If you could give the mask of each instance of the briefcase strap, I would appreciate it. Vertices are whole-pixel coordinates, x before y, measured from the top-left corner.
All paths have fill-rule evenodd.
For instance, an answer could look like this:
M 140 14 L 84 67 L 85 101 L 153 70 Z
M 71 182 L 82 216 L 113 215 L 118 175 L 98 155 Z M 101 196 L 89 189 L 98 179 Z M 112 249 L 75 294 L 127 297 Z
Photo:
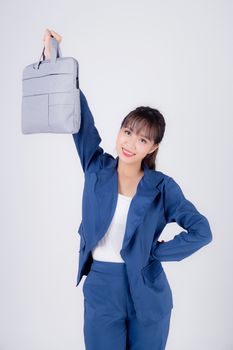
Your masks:
M 51 56 L 50 61 L 51 63 L 55 63 L 57 58 L 62 56 L 61 50 L 59 44 L 55 38 L 51 35 L 52 38 L 51 41 L 52 46 L 51 51 Z M 40 63 L 41 65 L 42 60 L 45 60 L 45 55 L 44 53 L 45 49 L 45 45 L 42 51 L 42 52 L 42 53 L 36 66 L 34 67 L 37 69 L 39 69 Z M 43 56 L 43 58 L 41 61 L 41 57 Z

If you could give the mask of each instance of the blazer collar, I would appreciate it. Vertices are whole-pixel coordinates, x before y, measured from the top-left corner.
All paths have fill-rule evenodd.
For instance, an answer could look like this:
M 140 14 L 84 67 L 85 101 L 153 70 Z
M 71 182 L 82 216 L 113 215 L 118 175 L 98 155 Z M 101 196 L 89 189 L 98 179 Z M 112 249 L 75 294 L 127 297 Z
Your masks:
M 143 167 L 144 174 L 142 178 L 139 183 L 139 186 L 141 190 L 145 189 L 149 189 L 157 191 L 160 191 L 160 185 L 162 180 L 164 179 L 165 175 L 163 172 L 156 170 L 150 169 L 145 163 Z M 106 172 L 106 176 L 109 172 L 115 173 L 114 172 L 118 173 L 117 172 L 118 163 L 119 159 L 119 155 L 115 158 L 112 157 L 110 163 L 99 172 L 104 175 Z
M 143 169 L 144 170 L 144 174 L 138 184 L 136 193 L 132 200 L 129 208 L 129 212 L 127 217 L 126 228 L 123 245 L 123 249 L 126 249 L 135 233 L 137 228 L 143 220 L 150 206 L 155 199 L 161 192 L 161 187 L 165 175 L 160 171 L 149 169 L 146 164 Z M 119 159 L 119 155 L 116 159 L 112 157 L 110 162 L 96 174 L 98 179 L 98 186 L 95 187 L 95 192 L 97 196 L 97 200 L 100 201 L 99 208 L 101 208 L 104 202 L 108 207 L 109 214 L 104 224 L 102 231 L 98 236 L 95 243 L 101 238 L 102 238 L 108 227 L 113 217 L 117 202 L 118 190 L 118 177 L 117 168 Z M 109 192 L 109 183 L 111 186 L 112 191 Z

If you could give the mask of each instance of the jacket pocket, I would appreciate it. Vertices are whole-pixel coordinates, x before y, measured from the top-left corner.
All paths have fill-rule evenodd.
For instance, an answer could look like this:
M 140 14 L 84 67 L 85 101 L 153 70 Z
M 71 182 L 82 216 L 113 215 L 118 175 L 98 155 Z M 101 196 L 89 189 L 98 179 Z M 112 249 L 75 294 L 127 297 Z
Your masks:
M 143 307 L 143 313 L 147 319 L 155 320 L 156 322 L 160 320 L 172 309 L 173 305 L 173 297 L 171 289 L 167 279 L 166 274 L 160 261 L 156 259 L 151 262 L 143 268 L 141 269 L 142 277 L 144 281 L 144 286 L 141 290 L 140 297 Z
M 163 272 L 163 268 L 161 262 L 158 260 L 156 259 L 152 261 L 152 262 L 141 269 L 142 276 L 143 276 L 145 282 L 145 279 L 149 280 L 152 283 L 154 283 L 162 272 Z

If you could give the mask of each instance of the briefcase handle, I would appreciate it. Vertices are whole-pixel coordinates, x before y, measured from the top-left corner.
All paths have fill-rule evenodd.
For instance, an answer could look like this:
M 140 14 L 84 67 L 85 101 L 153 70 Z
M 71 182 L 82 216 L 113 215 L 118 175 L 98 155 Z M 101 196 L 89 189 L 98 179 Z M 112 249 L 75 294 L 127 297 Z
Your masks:
M 56 59 L 59 57 L 63 57 L 62 56 L 61 50 L 59 44 L 55 38 L 51 35 L 51 54 L 50 63 L 56 63 Z M 45 49 L 45 45 L 42 51 L 42 52 L 42 53 L 36 66 L 32 66 L 34 67 L 32 68 L 39 69 L 39 66 L 44 59 L 45 61 L 45 55 L 44 53 Z M 43 56 L 43 58 L 41 61 L 41 57 Z

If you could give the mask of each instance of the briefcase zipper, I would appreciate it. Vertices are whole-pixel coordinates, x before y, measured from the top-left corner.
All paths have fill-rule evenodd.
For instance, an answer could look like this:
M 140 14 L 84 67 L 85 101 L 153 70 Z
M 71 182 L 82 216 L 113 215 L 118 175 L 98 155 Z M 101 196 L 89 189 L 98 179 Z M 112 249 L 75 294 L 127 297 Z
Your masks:
M 34 77 L 27 78 L 23 78 L 22 81 L 27 80 L 41 78 L 48 76 L 57 75 L 73 75 L 73 73 L 50 73 L 52 74 L 47 74 L 42 76 Z

